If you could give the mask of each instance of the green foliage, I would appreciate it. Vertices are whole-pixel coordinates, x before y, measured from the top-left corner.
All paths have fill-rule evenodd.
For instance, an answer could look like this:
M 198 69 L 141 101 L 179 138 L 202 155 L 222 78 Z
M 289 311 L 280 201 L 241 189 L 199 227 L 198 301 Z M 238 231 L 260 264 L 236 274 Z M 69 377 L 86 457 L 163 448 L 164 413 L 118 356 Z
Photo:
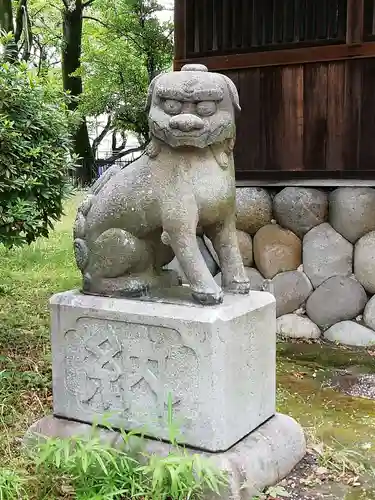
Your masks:
M 191 455 L 181 449 L 165 457 L 142 455 L 142 459 L 147 465 L 142 464 L 140 458 L 128 451 L 113 448 L 104 444 L 95 434 L 88 439 L 76 438 L 71 440 L 57 439 L 51 439 L 42 443 L 39 447 L 37 454 L 37 465 L 41 474 L 53 474 L 66 479 L 65 488 L 67 482 L 75 495 L 76 500 L 91 500 L 95 499 L 108 500 L 141 498 L 145 500 L 173 500 L 200 499 L 207 490 L 213 491 L 219 494 L 220 489 L 226 482 L 223 474 L 215 469 L 210 462 L 197 455 Z M 124 445 L 129 443 L 129 437 L 123 433 Z
M 48 236 L 49 229 L 53 227 L 53 222 L 59 219 L 63 210 L 62 202 L 67 192 L 66 180 L 68 169 L 73 166 L 75 159 L 71 154 L 71 139 L 70 132 L 74 117 L 69 114 L 66 105 L 66 97 L 53 83 L 34 75 L 23 65 L 3 63 L 0 68 L 0 243 L 10 247 L 30 243 L 40 236 Z
M 129 433 L 121 432 L 122 448 L 114 448 L 104 443 L 94 425 L 92 435 L 87 438 L 60 439 L 60 438 L 41 441 L 34 452 L 34 459 L 39 470 L 44 475 L 51 474 L 65 479 L 69 486 L 74 493 L 77 500 L 121 500 L 139 498 L 146 500 L 191 500 L 203 498 L 205 492 L 210 491 L 220 495 L 220 489 L 228 483 L 224 473 L 220 471 L 208 460 L 196 454 L 190 454 L 177 444 L 178 429 L 173 421 L 171 395 L 168 397 L 168 425 L 170 441 L 176 451 L 170 451 L 166 457 L 144 453 L 143 438 L 138 436 L 135 431 Z M 112 431 L 111 424 L 101 421 L 108 431 Z
M 171 67 L 173 47 L 172 38 L 172 27 L 170 23 L 161 23 L 157 15 L 163 8 L 154 0 L 101 0 L 94 3 L 89 18 L 85 21 L 83 39 L 82 68 L 81 72 L 84 84 L 84 91 L 81 104 L 81 110 L 87 116 L 97 116 L 103 113 L 111 114 L 113 129 L 135 132 L 143 142 L 148 139 L 148 129 L 147 116 L 144 110 L 148 86 L 153 77 Z
M 19 475 L 16 471 L 4 468 L 0 468 L 0 500 L 13 500 L 26 499 L 26 493 L 24 487 L 25 479 Z

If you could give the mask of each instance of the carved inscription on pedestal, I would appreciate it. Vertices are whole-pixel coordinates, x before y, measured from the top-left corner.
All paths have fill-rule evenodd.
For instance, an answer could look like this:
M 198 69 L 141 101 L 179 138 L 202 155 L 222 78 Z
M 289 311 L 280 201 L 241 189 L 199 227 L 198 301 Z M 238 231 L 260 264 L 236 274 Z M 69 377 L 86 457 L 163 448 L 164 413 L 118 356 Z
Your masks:
M 103 320 L 94 318 L 82 318 L 77 320 L 76 328 L 65 333 L 65 374 L 66 388 L 70 394 L 74 395 L 75 403 L 80 411 L 101 415 L 115 413 L 122 418 L 143 421 L 153 416 L 162 419 L 165 415 L 169 396 L 176 411 L 184 404 L 184 394 L 191 393 L 193 386 L 197 384 L 198 368 L 198 358 L 193 348 L 184 344 L 180 334 L 175 330 L 159 326 Z

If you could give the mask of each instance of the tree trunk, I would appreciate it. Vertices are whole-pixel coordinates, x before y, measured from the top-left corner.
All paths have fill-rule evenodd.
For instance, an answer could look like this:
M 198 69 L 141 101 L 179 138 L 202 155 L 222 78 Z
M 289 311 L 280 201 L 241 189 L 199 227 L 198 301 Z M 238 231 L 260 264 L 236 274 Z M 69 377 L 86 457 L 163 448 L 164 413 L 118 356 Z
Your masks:
M 0 0 L 0 31 L 3 31 L 7 33 L 14 33 L 13 13 L 12 6 L 12 0 Z M 4 58 L 6 61 L 13 62 L 17 59 L 17 46 L 14 40 L 13 40 L 6 45 L 5 50 Z
M 80 67 L 82 32 L 83 21 L 82 16 L 84 7 L 81 0 L 76 0 L 74 10 L 63 9 L 63 32 L 62 65 L 63 87 L 65 91 L 68 91 L 73 98 L 80 98 L 83 90 L 81 76 L 73 76 L 72 73 L 76 72 Z M 74 148 L 75 152 L 80 158 L 75 174 L 76 183 L 82 186 L 86 186 L 90 184 L 95 177 L 95 160 L 89 138 L 87 124 L 84 118 L 74 135 Z M 70 109 L 76 110 L 78 105 L 77 99 L 70 103 Z
M 6 32 L 7 33 L 12 32 L 13 34 L 14 28 L 13 23 L 12 4 L 12 0 L 0 0 L 0 29 Z

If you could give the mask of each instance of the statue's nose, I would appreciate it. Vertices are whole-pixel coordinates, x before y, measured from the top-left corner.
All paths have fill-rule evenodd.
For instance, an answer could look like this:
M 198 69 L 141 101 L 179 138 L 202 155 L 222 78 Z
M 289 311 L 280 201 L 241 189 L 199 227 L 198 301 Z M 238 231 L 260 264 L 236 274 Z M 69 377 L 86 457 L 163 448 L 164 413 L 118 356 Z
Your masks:
M 202 129 L 204 127 L 204 123 L 202 119 L 194 114 L 182 114 L 175 116 L 170 119 L 170 128 L 175 129 L 185 132 L 189 132 Z

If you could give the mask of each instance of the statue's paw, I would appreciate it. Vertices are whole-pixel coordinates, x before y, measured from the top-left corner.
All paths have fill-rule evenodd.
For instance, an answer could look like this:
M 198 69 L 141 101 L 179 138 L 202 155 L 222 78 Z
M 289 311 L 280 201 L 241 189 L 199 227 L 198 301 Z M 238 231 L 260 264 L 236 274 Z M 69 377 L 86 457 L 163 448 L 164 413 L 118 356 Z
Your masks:
M 230 283 L 226 286 L 225 287 L 225 291 L 229 293 L 237 294 L 241 294 L 245 295 L 249 293 L 251 289 L 250 282 L 249 280 L 245 279 L 240 281 L 235 280 Z
M 210 306 L 220 304 L 223 302 L 223 298 L 224 294 L 220 288 L 218 292 L 203 292 L 193 291 L 192 294 L 194 299 L 199 303 L 203 305 Z

